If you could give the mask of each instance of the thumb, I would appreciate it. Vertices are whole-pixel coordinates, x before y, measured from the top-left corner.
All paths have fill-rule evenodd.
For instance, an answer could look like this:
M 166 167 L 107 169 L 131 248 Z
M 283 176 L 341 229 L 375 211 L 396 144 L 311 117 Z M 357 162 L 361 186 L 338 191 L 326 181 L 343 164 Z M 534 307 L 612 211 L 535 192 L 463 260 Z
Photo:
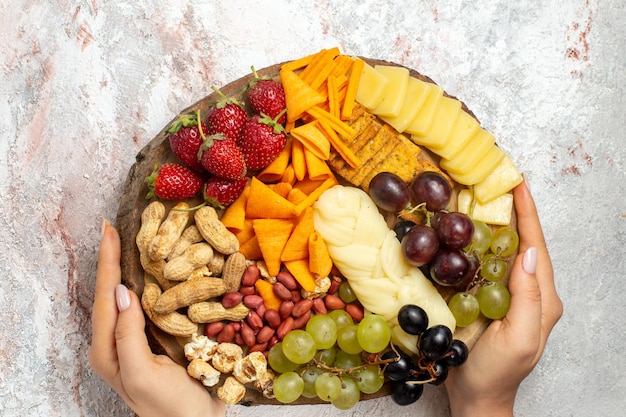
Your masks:
M 116 297 L 119 313 L 115 331 L 115 335 L 120 371 L 123 374 L 139 375 L 146 370 L 153 356 L 149 346 L 145 332 L 145 319 L 138 296 L 121 283 L 116 288 Z

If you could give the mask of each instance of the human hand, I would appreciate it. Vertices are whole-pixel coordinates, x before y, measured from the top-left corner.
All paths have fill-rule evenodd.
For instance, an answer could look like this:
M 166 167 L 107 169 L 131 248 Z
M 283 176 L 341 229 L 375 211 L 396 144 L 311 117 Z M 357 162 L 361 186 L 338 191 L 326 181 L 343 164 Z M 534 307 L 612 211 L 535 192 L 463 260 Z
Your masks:
M 449 398 L 452 417 L 482 416 L 498 417 L 513 415 L 513 405 L 519 384 L 534 368 L 543 352 L 548 337 L 553 327 L 562 315 L 563 307 L 555 288 L 553 270 L 535 205 L 525 181 L 514 189 L 514 197 L 520 239 L 519 254 L 515 260 L 509 280 L 511 299 L 510 310 L 504 319 L 493 321 L 470 352 L 467 362 L 460 367 L 451 369 L 445 384 Z
M 121 284 L 120 251 L 120 241 L 117 230 L 105 221 L 99 254 L 92 320 L 93 334 L 89 357 L 90 365 L 122 398 L 131 409 L 140 416 L 160 417 L 191 416 L 217 417 L 225 415 L 225 404 L 214 399 L 198 381 L 188 376 L 186 370 L 166 356 L 153 354 L 150 350 L 144 330 L 145 320 L 138 296 Z

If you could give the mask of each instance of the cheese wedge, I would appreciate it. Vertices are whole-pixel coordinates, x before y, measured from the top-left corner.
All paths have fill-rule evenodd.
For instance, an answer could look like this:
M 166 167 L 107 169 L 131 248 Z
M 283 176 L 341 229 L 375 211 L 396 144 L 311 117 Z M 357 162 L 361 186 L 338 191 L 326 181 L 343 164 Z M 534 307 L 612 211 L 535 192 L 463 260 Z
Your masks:
M 507 226 L 511 222 L 513 202 L 513 195 L 510 193 L 506 193 L 485 204 L 474 201 L 472 207 L 472 194 L 469 189 L 464 189 L 459 192 L 457 200 L 457 210 L 462 213 L 469 215 L 473 219 L 482 221 L 487 224 Z
M 409 70 L 403 67 L 393 66 L 376 65 L 374 68 L 386 77 L 388 81 L 386 85 L 382 101 L 370 112 L 379 116 L 396 117 L 399 115 L 404 102 L 406 92 L 409 79 Z
M 490 133 L 484 129 L 480 128 L 461 151 L 452 159 L 442 159 L 440 162 L 441 167 L 450 173 L 461 174 L 468 174 L 495 144 L 495 137 Z
M 377 71 L 371 66 L 365 63 L 360 78 L 355 100 L 368 109 L 372 109 L 379 105 L 382 101 L 385 93 L 385 88 L 388 82 L 386 77 L 381 72 Z
M 474 195 L 477 201 L 483 204 L 487 203 L 510 191 L 516 186 L 522 182 L 523 178 L 521 174 L 508 154 L 505 153 L 504 157 L 496 168 L 482 181 L 474 185 Z
M 498 165 L 504 157 L 505 153 L 502 149 L 495 145 L 492 146 L 492 147 L 478 163 L 475 167 L 466 174 L 459 174 L 448 172 L 451 178 L 457 182 L 464 185 L 473 185 L 484 180 Z
M 450 160 L 456 157 L 467 144 L 473 136 L 477 133 L 480 126 L 477 120 L 466 112 L 461 110 L 460 114 L 448 139 L 442 148 L 438 149 L 432 149 L 432 152 L 438 155 L 442 158 Z
M 406 134 L 425 135 L 432 123 L 435 113 L 440 102 L 443 97 L 443 89 L 435 84 L 433 83 L 426 83 L 429 89 L 427 97 L 420 110 L 414 119 L 405 130 Z
M 432 150 L 438 149 L 442 149 L 447 142 L 450 135 L 461 111 L 461 102 L 455 99 L 443 96 L 435 113 L 433 121 L 425 135 L 412 135 L 411 138 L 416 144 L 424 146 Z
M 423 104 L 429 91 L 428 84 L 414 77 L 410 77 L 408 83 L 405 96 L 404 103 L 397 117 L 380 116 L 380 118 L 401 133 L 405 130 L 416 116 Z

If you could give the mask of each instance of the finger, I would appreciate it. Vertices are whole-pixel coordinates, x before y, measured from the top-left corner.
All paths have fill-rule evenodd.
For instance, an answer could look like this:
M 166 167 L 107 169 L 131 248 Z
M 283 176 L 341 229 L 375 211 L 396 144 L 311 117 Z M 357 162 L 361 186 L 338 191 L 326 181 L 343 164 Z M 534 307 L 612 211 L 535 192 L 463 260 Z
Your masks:
M 535 204 L 525 179 L 522 184 L 518 185 L 514 190 L 514 198 L 518 222 L 518 229 L 520 237 L 520 253 L 523 253 L 531 247 L 536 247 L 537 251 L 536 278 L 541 292 L 542 304 L 542 311 L 544 318 L 542 321 L 545 331 L 545 338 L 562 313 L 562 304 L 555 287 L 553 269 Z
M 115 337 L 120 370 L 122 374 L 122 380 L 129 380 L 138 375 L 145 374 L 149 367 L 153 362 L 154 357 L 150 349 L 145 332 L 145 321 L 142 308 L 138 297 L 134 292 L 129 290 L 123 285 L 117 286 L 117 297 L 121 310 L 119 314 L 115 331 Z
M 103 232 L 99 252 L 92 318 L 92 344 L 90 354 L 93 360 L 97 360 L 103 364 L 116 363 L 114 334 L 118 313 L 115 300 L 115 286 L 121 282 L 120 255 L 120 240 L 117 231 L 105 220 L 103 227 Z

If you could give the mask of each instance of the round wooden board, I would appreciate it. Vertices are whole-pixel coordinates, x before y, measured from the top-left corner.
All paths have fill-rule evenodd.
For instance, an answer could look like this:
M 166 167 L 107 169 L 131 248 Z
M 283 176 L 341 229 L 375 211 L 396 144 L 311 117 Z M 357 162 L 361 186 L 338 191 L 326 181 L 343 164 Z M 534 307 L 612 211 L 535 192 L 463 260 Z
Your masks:
M 117 214 L 116 225 L 120 234 L 122 251 L 121 262 L 123 283 L 140 297 L 145 283 L 144 273 L 139 260 L 139 252 L 135 243 L 136 236 L 141 226 L 141 214 L 150 201 L 145 198 L 147 191 L 145 180 L 154 169 L 155 164 L 176 160 L 170 149 L 167 130 L 171 123 L 177 119 L 178 115 L 136 155 L 136 161 L 130 169 L 126 179 Z M 188 363 L 182 348 L 187 340 L 174 337 L 160 330 L 146 316 L 146 333 L 153 353 L 166 355 L 185 368 Z M 481 316 L 477 321 L 468 327 L 455 329 L 454 337 L 462 340 L 471 348 L 491 321 Z M 254 77 L 251 73 L 219 89 L 227 96 L 241 98 L 243 89 Z M 219 97 L 215 92 L 183 110 L 180 114 L 185 114 L 199 109 L 202 114 L 207 114 L 210 107 Z M 275 400 L 266 398 L 259 392 L 251 387 L 241 403 L 248 405 L 267 404 L 282 404 Z M 261 76 L 269 76 L 277 78 L 282 63 L 256 71 Z M 388 383 L 374 395 L 362 395 L 361 400 L 381 397 L 389 394 Z M 399 65 L 391 62 L 367 58 L 361 58 L 371 65 Z M 433 82 L 433 80 L 409 68 L 410 75 L 427 82 Z M 454 294 L 456 290 L 439 287 L 440 293 L 447 299 Z M 292 404 L 313 404 L 322 402 L 302 397 Z M 434 162 L 438 163 L 438 158 L 424 149 L 424 153 Z M 515 229 L 517 225 L 515 211 L 510 225 Z M 509 257 L 509 271 L 515 257 L 515 254 Z M 475 117 L 463 102 L 463 109 Z M 163 201 L 168 209 L 174 204 Z M 508 273 L 503 282 L 508 282 Z M 214 388 L 208 388 L 212 392 Z

